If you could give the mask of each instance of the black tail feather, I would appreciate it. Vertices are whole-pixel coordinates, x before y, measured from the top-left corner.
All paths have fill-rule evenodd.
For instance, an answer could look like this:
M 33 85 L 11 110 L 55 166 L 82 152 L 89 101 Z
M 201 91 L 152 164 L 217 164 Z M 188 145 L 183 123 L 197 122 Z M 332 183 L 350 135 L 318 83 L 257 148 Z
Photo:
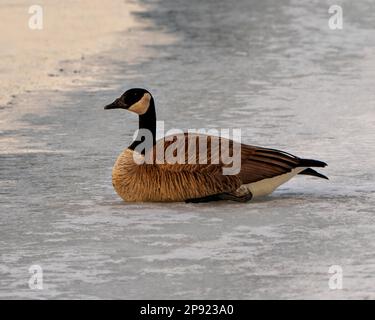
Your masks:
M 310 159 L 300 159 L 300 163 L 297 165 L 300 167 L 324 167 L 328 165 L 324 162 L 316 160 Z
M 313 176 L 325 179 L 329 180 L 327 179 L 329 178 L 324 175 L 310 168 L 308 168 L 303 171 L 298 174 L 300 174 Z

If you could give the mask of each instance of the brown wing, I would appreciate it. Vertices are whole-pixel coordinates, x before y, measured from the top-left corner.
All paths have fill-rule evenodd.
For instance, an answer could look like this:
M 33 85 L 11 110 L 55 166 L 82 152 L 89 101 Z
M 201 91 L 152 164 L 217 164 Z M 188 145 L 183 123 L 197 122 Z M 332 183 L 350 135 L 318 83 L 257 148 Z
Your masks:
M 270 149 L 242 144 L 241 147 L 241 158 L 242 160 L 240 176 L 244 184 L 259 181 L 267 178 L 271 178 L 276 176 L 290 172 L 293 169 L 299 166 L 301 159 L 285 152 L 274 149 Z
M 241 155 L 241 165 L 239 173 L 235 175 L 241 179 L 242 184 L 246 184 L 268 178 L 274 177 L 289 172 L 300 164 L 301 159 L 283 151 L 242 144 L 220 137 L 211 136 L 200 134 L 184 134 L 167 137 L 157 141 L 154 151 L 154 158 L 158 158 L 159 162 L 165 162 L 159 166 L 162 170 L 173 171 L 181 171 L 198 172 L 204 174 L 213 174 L 217 176 L 223 176 L 223 168 L 231 166 L 233 164 L 223 163 L 223 155 L 233 156 L 233 153 L 240 149 Z M 157 147 L 164 152 L 156 153 Z M 200 148 L 207 152 L 200 153 Z
M 157 141 L 153 154 L 154 158 L 163 170 L 174 171 L 195 171 L 205 173 L 214 172 L 226 165 L 221 160 L 221 155 L 222 151 L 220 147 L 223 138 L 200 134 L 185 133 L 171 136 L 165 137 Z
M 166 193 L 183 195 L 183 199 L 190 199 L 223 193 L 233 192 L 241 186 L 242 182 L 238 175 L 223 175 L 223 168 L 225 165 L 220 159 L 220 138 L 211 136 L 191 134 L 182 134 L 173 136 L 174 139 L 167 137 L 157 141 L 153 149 L 153 160 L 157 165 L 163 184 L 161 189 L 166 191 Z

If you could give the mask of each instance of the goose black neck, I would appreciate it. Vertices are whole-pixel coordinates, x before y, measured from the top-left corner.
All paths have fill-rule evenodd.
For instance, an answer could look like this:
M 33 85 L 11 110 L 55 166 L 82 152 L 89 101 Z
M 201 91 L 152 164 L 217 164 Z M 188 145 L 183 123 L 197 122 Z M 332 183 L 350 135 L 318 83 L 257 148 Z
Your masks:
M 142 115 L 139 115 L 139 129 L 137 137 L 129 147 L 129 149 L 134 150 L 137 146 L 145 141 L 145 134 L 144 130 L 147 130 L 148 133 L 147 138 L 149 138 L 149 134 L 152 134 L 152 145 L 156 145 L 156 114 L 154 100 L 155 99 L 151 98 L 150 103 L 150 105 L 147 111 L 147 112 Z M 144 150 L 142 150 L 142 154 L 144 154 Z

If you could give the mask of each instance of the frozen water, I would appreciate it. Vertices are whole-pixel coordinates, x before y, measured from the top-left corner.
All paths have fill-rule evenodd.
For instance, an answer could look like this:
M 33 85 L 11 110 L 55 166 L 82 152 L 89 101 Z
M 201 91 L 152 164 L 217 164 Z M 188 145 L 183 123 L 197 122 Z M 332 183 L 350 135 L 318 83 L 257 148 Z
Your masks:
M 230 298 L 247 299 L 270 298 L 375 298 L 375 227 L 374 223 L 375 93 L 375 9 L 373 0 L 339 1 L 344 10 L 344 30 L 329 30 L 328 23 L 330 1 L 227 1 L 165 0 L 146 5 L 148 10 L 135 14 L 148 27 L 122 32 L 121 46 L 86 61 L 93 66 L 107 64 L 106 68 L 94 69 L 92 74 L 97 80 L 68 92 L 55 91 L 31 92 L 17 97 L 12 105 L 2 110 L 4 124 L 1 129 L 0 180 L 0 298 Z M 330 177 L 329 181 L 299 176 L 267 198 L 245 204 L 227 202 L 202 204 L 125 204 L 114 192 L 111 182 L 111 168 L 118 154 L 130 143 L 138 121 L 133 115 L 119 111 L 105 111 L 101 108 L 129 87 L 146 86 L 155 96 L 159 120 L 164 120 L 167 128 L 242 128 L 242 142 L 282 149 L 300 156 L 324 160 L 330 165 L 321 171 Z M 126 42 L 130 35 L 153 54 L 130 64 L 126 62 Z M 40 291 L 29 290 L 29 269 L 32 264 L 39 264 L 44 270 L 44 289 Z M 340 265 L 343 269 L 343 290 L 331 290 L 328 286 L 330 265 Z M 155 37 L 162 34 L 175 38 L 174 42 L 165 45 L 142 41 L 142 32 Z

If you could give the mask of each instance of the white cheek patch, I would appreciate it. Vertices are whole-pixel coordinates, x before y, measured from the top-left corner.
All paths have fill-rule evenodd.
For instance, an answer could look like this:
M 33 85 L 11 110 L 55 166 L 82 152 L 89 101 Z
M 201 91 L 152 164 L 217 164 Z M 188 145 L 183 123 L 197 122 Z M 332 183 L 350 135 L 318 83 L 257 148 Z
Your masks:
M 138 114 L 138 115 L 142 115 L 146 113 L 148 109 L 150 104 L 151 96 L 149 93 L 145 93 L 141 99 L 130 107 L 129 106 L 128 110 Z

